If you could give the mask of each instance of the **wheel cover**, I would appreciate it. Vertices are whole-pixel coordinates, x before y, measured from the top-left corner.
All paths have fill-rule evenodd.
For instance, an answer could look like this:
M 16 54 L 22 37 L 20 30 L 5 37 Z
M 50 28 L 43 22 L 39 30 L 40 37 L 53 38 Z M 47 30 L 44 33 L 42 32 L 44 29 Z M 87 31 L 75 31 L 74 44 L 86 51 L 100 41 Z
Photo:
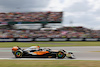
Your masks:
M 16 57 L 21 57 L 21 55 L 22 57 L 21 52 L 16 52 Z
M 59 56 L 60 58 L 64 56 L 65 55 L 61 52 L 59 52 L 58 54 L 58 58 Z

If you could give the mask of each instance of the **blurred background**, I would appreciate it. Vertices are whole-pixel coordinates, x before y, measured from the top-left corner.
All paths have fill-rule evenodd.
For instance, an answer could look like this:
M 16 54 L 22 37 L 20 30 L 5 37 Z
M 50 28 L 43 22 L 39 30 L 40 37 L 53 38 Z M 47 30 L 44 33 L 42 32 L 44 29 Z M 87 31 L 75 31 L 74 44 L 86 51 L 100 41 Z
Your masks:
M 19 1 L 13 0 L 0 0 L 0 38 L 100 38 L 100 26 L 99 28 L 100 22 L 99 24 L 100 18 L 99 20 L 100 16 L 98 15 L 99 13 L 99 0 L 96 1 L 92 0 L 75 0 L 77 1 L 71 0 L 36 0 L 29 0 L 31 1 L 23 0 Z

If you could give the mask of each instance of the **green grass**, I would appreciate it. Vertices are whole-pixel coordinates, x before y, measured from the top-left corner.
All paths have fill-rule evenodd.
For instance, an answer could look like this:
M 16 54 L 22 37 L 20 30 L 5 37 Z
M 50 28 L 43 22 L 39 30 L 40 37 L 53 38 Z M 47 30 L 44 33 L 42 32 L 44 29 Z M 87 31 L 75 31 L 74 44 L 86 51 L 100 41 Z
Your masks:
M 100 46 L 100 42 L 28 42 L 30 43 L 26 42 L 0 42 L 0 47 L 11 47 L 15 46 L 26 47 L 34 46 L 38 45 L 42 47 L 54 47 L 67 46 Z
M 73 60 L 0 60 L 0 67 L 100 67 L 100 61 L 87 61 L 75 60 L 77 61 Z

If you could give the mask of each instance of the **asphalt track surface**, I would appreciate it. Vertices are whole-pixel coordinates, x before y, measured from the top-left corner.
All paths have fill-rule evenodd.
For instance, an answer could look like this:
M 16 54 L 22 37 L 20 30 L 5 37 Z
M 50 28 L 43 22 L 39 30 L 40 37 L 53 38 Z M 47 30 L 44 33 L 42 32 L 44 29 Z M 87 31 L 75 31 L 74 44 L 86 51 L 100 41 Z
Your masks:
M 63 49 L 69 52 L 73 52 L 76 58 L 74 59 L 70 59 L 66 58 L 62 59 L 48 58 L 19 58 L 21 59 L 18 58 L 16 59 L 12 53 L 11 48 L 0 48 L 0 59 L 5 59 L 16 60 L 100 60 L 100 46 L 84 46 L 80 47 L 40 47 L 43 48 L 50 48 L 56 50 Z M 25 49 L 24 47 L 23 49 Z

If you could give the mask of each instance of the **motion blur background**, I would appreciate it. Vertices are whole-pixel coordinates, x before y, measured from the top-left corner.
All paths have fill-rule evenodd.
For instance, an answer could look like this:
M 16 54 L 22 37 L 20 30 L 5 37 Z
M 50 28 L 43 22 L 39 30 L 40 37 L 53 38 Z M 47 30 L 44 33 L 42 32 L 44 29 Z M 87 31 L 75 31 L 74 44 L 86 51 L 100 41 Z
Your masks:
M 36 0 L 29 0 L 31 1 L 23 0 L 19 1 L 13 0 L 0 0 L 0 34 L 0 38 L 100 38 L 99 21 L 99 16 L 95 13 L 100 13 L 96 11 L 99 11 L 99 3 L 100 1 L 98 0 L 94 2 L 94 0 L 75 0 L 77 1 L 71 0 Z

